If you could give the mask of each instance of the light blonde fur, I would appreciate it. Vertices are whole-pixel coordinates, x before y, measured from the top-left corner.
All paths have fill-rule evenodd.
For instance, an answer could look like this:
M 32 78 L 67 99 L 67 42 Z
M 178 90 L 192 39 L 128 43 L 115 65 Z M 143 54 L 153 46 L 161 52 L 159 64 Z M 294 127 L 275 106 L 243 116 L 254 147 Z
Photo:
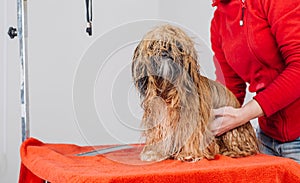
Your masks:
M 171 25 L 164 25 L 155 28 L 147 33 L 135 49 L 132 65 L 132 74 L 135 85 L 141 96 L 142 103 L 141 105 L 144 110 L 144 114 L 142 120 L 142 125 L 144 129 L 143 135 L 146 137 L 145 146 L 141 154 L 141 159 L 145 161 L 158 161 L 170 158 L 187 161 L 196 161 L 205 158 L 213 160 L 216 154 L 221 154 L 232 157 L 239 157 L 252 155 L 258 152 L 257 140 L 253 128 L 249 122 L 224 134 L 219 137 L 215 137 L 210 133 L 209 124 L 214 118 L 212 113 L 212 109 L 230 105 L 236 107 L 240 107 L 239 103 L 233 94 L 222 85 L 205 77 L 200 74 L 200 68 L 197 62 L 198 58 L 197 53 L 194 47 L 194 43 L 186 33 L 179 28 Z

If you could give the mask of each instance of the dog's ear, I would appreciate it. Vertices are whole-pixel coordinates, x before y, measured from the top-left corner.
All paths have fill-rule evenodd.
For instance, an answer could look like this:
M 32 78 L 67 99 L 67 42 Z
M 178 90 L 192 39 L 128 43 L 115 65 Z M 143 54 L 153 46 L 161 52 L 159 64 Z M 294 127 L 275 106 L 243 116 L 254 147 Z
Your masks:
M 190 76 L 191 76 L 191 63 L 189 63 L 188 68 L 187 70 Z
M 185 66 L 186 70 L 189 75 L 194 81 L 197 80 L 196 77 L 199 77 L 200 71 L 200 67 L 198 63 L 197 64 L 197 60 L 194 60 L 196 59 L 190 56 L 186 56 L 186 58 L 184 58 L 185 62 L 186 62 Z
M 149 80 L 148 76 L 146 72 L 145 64 L 144 62 L 139 59 L 141 59 L 140 50 L 140 44 L 139 44 L 134 51 L 133 59 L 132 60 L 131 69 L 132 77 L 134 81 L 134 83 L 140 94 L 143 98 L 145 95 L 147 90 L 148 80 Z
M 149 80 L 148 76 L 143 76 L 145 77 L 139 78 L 136 82 L 136 87 L 137 87 L 139 91 L 141 96 L 144 97 L 146 94 L 148 83 L 148 78 Z

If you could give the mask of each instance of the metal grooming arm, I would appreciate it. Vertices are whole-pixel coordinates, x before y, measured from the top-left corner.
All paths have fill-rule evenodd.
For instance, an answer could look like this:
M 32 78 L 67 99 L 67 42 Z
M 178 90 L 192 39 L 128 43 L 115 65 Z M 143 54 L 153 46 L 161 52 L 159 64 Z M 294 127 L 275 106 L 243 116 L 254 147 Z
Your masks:
M 17 29 L 12 27 L 9 28 L 8 32 L 9 36 L 13 39 L 17 35 L 19 39 L 19 46 L 20 64 L 21 84 L 20 92 L 21 100 L 21 114 L 22 136 L 22 141 L 26 140 L 30 135 L 29 122 L 29 95 L 28 90 L 29 92 L 28 75 L 28 65 L 27 44 L 28 33 L 27 20 L 27 0 L 17 0 L 17 21 L 18 27 Z
M 20 82 L 21 80 L 21 88 L 20 92 L 21 98 L 21 114 L 22 136 L 22 141 L 26 140 L 30 136 L 30 132 L 29 107 L 29 94 L 28 73 L 28 69 L 27 40 L 28 36 L 27 15 L 27 0 L 17 0 L 17 19 L 18 27 L 17 29 L 13 27 L 9 27 L 8 34 L 10 37 L 12 39 L 18 35 L 19 41 L 20 66 L 21 77 Z M 92 33 L 92 29 L 91 25 L 92 17 L 92 0 L 86 0 L 86 6 L 88 26 L 86 31 L 91 37 Z

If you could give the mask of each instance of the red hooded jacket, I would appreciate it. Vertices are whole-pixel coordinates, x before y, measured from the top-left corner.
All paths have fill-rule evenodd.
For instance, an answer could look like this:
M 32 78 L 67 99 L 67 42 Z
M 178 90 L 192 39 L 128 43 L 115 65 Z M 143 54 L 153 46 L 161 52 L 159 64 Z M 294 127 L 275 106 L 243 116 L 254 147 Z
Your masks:
M 261 130 L 271 137 L 282 142 L 292 141 L 300 136 L 300 4 L 299 0 L 232 0 L 228 3 L 222 3 L 217 0 L 213 4 L 217 6 L 211 24 L 211 40 L 216 68 L 217 79 L 223 82 L 237 97 L 242 105 L 245 95 L 246 83 L 249 83 L 249 92 L 256 92 L 255 100 L 259 103 L 266 115 L 258 119 Z

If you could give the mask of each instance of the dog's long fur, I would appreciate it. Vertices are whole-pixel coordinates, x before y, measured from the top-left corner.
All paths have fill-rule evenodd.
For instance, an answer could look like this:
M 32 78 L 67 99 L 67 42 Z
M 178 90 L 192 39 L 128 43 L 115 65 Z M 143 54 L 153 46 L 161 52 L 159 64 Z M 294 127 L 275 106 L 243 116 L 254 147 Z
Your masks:
M 254 130 L 249 122 L 224 134 L 219 137 L 215 137 L 210 133 L 209 124 L 214 118 L 212 113 L 212 109 L 226 106 L 240 107 L 239 103 L 233 94 L 222 85 L 205 77 L 200 75 L 200 68 L 197 62 L 197 55 L 193 42 L 186 33 L 179 28 L 171 25 L 164 25 L 158 27 L 147 33 L 135 49 L 132 65 L 132 74 L 135 85 L 141 96 L 144 113 L 142 120 L 142 125 L 144 129 L 143 134 L 145 137 L 145 146 L 141 154 L 141 159 L 145 161 L 158 161 L 170 158 L 187 161 L 196 161 L 205 158 L 213 160 L 216 154 L 221 154 L 232 157 L 241 157 L 255 154 L 258 152 L 257 141 Z

